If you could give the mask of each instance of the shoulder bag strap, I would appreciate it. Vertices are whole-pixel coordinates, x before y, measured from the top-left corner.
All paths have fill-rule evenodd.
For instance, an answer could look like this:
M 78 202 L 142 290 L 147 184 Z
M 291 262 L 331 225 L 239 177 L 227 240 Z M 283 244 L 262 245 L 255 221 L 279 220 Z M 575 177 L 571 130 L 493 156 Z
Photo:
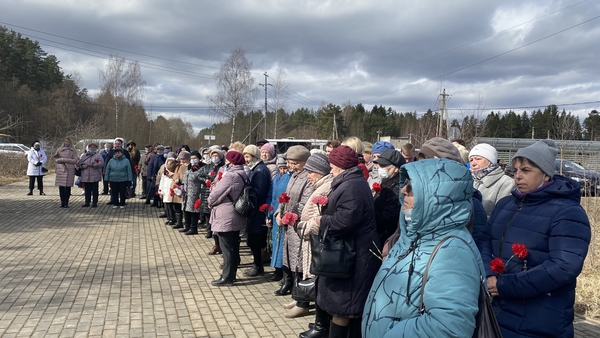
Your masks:
M 247 180 L 244 180 L 241 174 L 237 173 L 236 174 L 241 178 L 242 178 L 243 181 L 245 185 L 247 184 Z M 230 195 L 228 193 L 227 197 L 231 203 L 234 203 L 234 201 Z M 242 191 L 238 197 L 239 198 L 244 192 L 243 188 Z
M 428 271 L 431 264 L 436 254 L 443 243 L 447 240 L 452 238 L 456 238 L 460 240 L 472 251 L 474 251 L 469 244 L 463 239 L 455 235 L 451 235 L 444 238 L 437 244 L 432 253 L 428 261 L 422 280 L 422 285 L 420 295 L 420 302 L 419 311 L 422 316 L 426 312 L 423 300 L 424 298 L 424 292 L 425 286 L 427 282 L 428 276 Z M 483 280 L 481 272 L 480 270 L 480 279 Z M 478 265 L 478 270 L 480 268 Z

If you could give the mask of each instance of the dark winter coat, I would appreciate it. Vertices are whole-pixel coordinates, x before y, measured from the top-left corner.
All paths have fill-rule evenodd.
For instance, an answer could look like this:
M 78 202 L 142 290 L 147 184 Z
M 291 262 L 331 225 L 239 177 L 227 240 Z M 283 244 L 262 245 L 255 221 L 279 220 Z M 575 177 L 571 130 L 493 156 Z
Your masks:
M 201 184 L 200 189 L 200 197 L 201 203 L 200 212 L 206 214 L 210 214 L 210 210 L 208 206 L 208 198 L 210 194 L 210 186 L 215 182 L 219 169 L 224 165 L 224 161 L 220 161 L 218 165 L 211 163 L 207 164 L 200 169 L 200 180 Z M 207 185 L 207 181 L 211 182 Z
M 472 198 L 474 214 L 473 217 L 473 224 L 472 229 L 469 229 L 480 253 L 481 257 L 492 257 L 492 250 L 490 228 L 487 222 L 487 214 L 482 203 L 482 193 L 475 189 Z M 484 265 L 486 276 L 490 276 L 494 275 L 489 265 Z
M 200 177 L 203 168 L 199 162 L 196 166 L 190 166 L 185 172 L 183 178 L 183 184 L 184 190 L 182 206 L 184 211 L 189 212 L 198 213 L 200 212 L 199 208 L 195 210 L 194 206 L 195 202 L 200 198 L 200 190 L 202 183 Z
M 328 227 L 328 236 L 344 238 L 355 241 L 356 255 L 356 266 L 353 276 L 347 279 L 324 277 L 318 277 L 318 283 L 317 304 L 329 314 L 345 317 L 359 317 L 362 313 L 371 285 L 382 262 L 370 250 L 376 251 L 375 246 L 381 247 L 376 227 L 374 204 L 369 185 L 362 174 L 362 168 L 357 166 L 346 170 L 333 179 L 331 186 L 332 190 L 328 197 L 328 202 L 320 222 L 320 230 L 324 231 Z
M 257 199 L 256 211 L 255 215 L 249 218 L 247 223 L 246 230 L 247 233 L 265 233 L 268 229 L 265 225 L 266 215 L 258 210 L 263 204 L 267 203 L 267 197 L 269 194 L 271 187 L 271 173 L 265 164 L 260 159 L 252 168 L 249 176 L 250 184 L 254 189 Z
M 578 183 L 555 174 L 551 185 L 540 191 L 534 191 L 523 196 L 516 191 L 500 200 L 488 220 L 491 227 L 492 246 L 494 255 L 507 262 L 513 253 L 511 248 L 512 244 L 524 244 L 528 250 L 528 254 L 524 260 L 514 256 L 509 262 L 504 273 L 498 276 L 497 285 L 499 297 L 494 297 L 494 305 L 497 309 L 497 317 L 504 337 L 573 337 L 574 333 L 573 323 L 576 280 L 582 270 L 591 237 L 590 224 L 587 216 L 580 204 L 580 187 Z M 484 264 L 489 266 L 490 260 L 484 257 Z
M 374 204 L 377 229 L 381 243 L 384 243 L 398 228 L 398 223 L 401 207 L 399 199 L 400 185 L 398 173 L 393 176 L 382 180 L 381 186 L 382 190 L 375 195 Z
M 156 176 L 160 167 L 164 164 L 166 159 L 162 155 L 160 156 L 156 154 L 155 154 L 150 160 L 148 164 L 147 171 L 147 180 L 152 180 L 150 179 L 156 178 Z

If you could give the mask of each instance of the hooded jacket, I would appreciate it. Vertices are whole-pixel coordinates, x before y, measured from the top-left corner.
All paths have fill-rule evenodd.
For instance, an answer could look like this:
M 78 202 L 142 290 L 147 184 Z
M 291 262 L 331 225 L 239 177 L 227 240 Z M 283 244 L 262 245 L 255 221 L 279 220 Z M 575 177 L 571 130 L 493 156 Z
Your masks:
M 511 191 L 515 189 L 515 184 L 513 179 L 505 174 L 502 168 L 498 166 L 498 167 L 480 179 L 474 179 L 474 187 L 482 193 L 482 203 L 489 218 L 498 201 L 504 197 L 510 195 Z
M 472 210 L 473 179 L 467 168 L 456 161 L 444 159 L 429 159 L 405 164 L 401 169 L 401 183 L 407 175 L 411 180 L 414 199 L 411 222 L 407 224 L 402 211 L 400 218 L 400 237 L 379 270 L 372 285 L 363 313 L 362 332 L 363 337 L 471 337 L 475 328 L 475 316 L 478 311 L 478 300 L 483 264 L 476 246 L 465 225 L 469 222 Z M 437 253 L 429 269 L 429 276 L 424 293 L 424 303 L 426 311 L 422 316 L 419 311 L 422 277 L 432 252 L 439 241 L 450 235 L 460 237 L 469 243 L 469 248 L 461 240 L 454 238 L 447 240 Z
M 27 176 L 44 176 L 47 174 L 41 170 L 42 168 L 47 161 L 47 157 L 44 151 L 41 149 L 38 151 L 32 147 L 29 152 L 27 156 L 28 163 L 27 172 Z M 40 166 L 36 166 L 39 161 L 43 164 Z
M 498 276 L 497 287 L 500 297 L 494 297 L 494 305 L 498 308 L 497 317 L 504 337 L 573 337 L 574 333 L 573 323 L 576 280 L 582 270 L 591 237 L 589 219 L 580 204 L 580 188 L 579 183 L 555 174 L 551 185 L 540 191 L 530 193 L 523 196 L 515 191 L 510 195 L 500 200 L 489 220 L 491 231 L 493 254 L 507 262 L 513 253 L 511 248 L 512 244 L 524 244 L 529 251 L 524 260 L 514 256 L 509 262 L 504 273 Z M 489 265 L 489 259 L 483 263 Z

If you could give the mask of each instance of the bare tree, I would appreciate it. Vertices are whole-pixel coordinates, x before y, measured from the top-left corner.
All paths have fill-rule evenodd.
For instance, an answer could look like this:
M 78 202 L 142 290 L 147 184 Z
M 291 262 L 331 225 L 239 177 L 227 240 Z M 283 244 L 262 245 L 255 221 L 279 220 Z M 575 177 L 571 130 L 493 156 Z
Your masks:
M 469 147 L 471 146 L 475 139 L 479 137 L 484 133 L 485 125 L 485 104 L 481 94 L 477 94 L 476 108 L 470 110 L 473 111 L 469 114 L 461 110 L 461 115 L 462 119 L 460 127 L 461 134 L 460 138 L 464 140 Z
M 285 110 L 287 103 L 287 91 L 289 85 L 287 81 L 287 73 L 280 65 L 277 69 L 275 84 L 273 86 L 272 94 L 273 92 L 272 100 L 274 111 L 275 116 L 274 121 L 274 138 L 277 138 L 278 110 Z
M 119 119 L 126 116 L 128 111 L 131 106 L 139 106 L 143 104 L 144 95 L 146 82 L 143 79 L 138 61 L 132 61 L 128 62 L 125 58 L 119 56 L 111 55 L 109 61 L 104 70 L 99 70 L 99 77 L 101 84 L 101 95 L 105 95 L 111 97 L 114 102 L 115 108 L 115 123 L 117 136 L 120 131 L 119 128 Z
M 232 121 L 231 142 L 234 142 L 235 128 L 235 120 L 238 112 L 245 112 L 254 106 L 256 98 L 259 92 L 258 88 L 254 86 L 254 80 L 251 75 L 252 63 L 246 59 L 245 52 L 241 47 L 237 47 L 221 67 L 220 71 L 215 74 L 217 85 L 217 94 L 206 97 L 212 109 L 219 118 Z
M 5 114 L 3 118 L 4 120 L 0 125 L 0 132 L 9 131 L 21 125 L 22 122 L 21 122 L 20 118 L 9 114 Z M 2 116 L 3 111 L 0 111 L 0 116 Z

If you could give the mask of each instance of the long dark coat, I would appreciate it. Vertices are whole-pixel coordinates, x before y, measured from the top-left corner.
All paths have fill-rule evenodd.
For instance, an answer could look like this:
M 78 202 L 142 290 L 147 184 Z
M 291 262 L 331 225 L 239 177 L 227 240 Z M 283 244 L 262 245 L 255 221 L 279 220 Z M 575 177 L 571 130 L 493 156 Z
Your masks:
M 183 181 L 184 191 L 182 203 L 183 210 L 186 212 L 198 213 L 201 211 L 198 209 L 194 209 L 194 205 L 196 201 L 200 198 L 200 186 L 201 188 L 200 173 L 202 169 L 200 163 L 195 166 L 190 166 L 185 172 L 183 177 Z
M 267 202 L 267 197 L 271 188 L 271 173 L 265 164 L 260 160 L 251 170 L 249 177 L 250 183 L 254 190 L 257 197 L 257 201 L 256 212 L 253 216 L 248 218 L 248 222 L 246 228 L 246 233 L 266 233 L 268 229 L 265 225 L 266 215 L 258 210 L 261 206 Z
M 356 253 L 356 264 L 353 276 L 344 279 L 340 278 L 318 277 L 317 304 L 329 314 L 345 317 L 354 318 L 361 316 L 370 289 L 375 276 L 381 264 L 381 260 L 374 255 L 370 250 L 376 252 L 375 245 L 381 249 L 376 227 L 374 204 L 370 188 L 363 175 L 362 168 L 357 166 L 346 170 L 333 179 L 331 186 L 332 190 L 328 197 L 328 203 L 320 222 L 320 231 L 328 227 L 328 236 L 343 237 L 355 241 Z
M 397 230 L 401 207 L 399 199 L 400 184 L 398 174 L 383 180 L 381 184 L 382 190 L 374 196 L 374 202 L 377 230 L 382 244 Z
M 210 186 L 215 182 L 219 169 L 224 165 L 224 161 L 220 161 L 218 165 L 211 163 L 207 164 L 200 169 L 200 197 L 201 203 L 200 212 L 204 214 L 210 214 L 211 212 L 208 206 L 208 198 L 210 194 Z M 207 181 L 212 182 L 207 186 Z

